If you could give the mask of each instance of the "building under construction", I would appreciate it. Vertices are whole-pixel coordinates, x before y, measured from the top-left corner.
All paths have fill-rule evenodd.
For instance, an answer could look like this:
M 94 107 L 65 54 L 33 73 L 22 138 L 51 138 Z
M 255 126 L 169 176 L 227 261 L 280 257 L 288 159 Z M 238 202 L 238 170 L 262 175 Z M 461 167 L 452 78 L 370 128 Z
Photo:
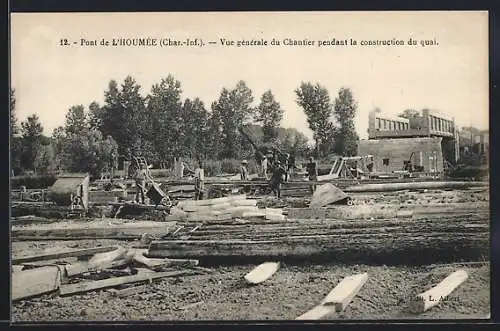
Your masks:
M 459 135 L 453 118 L 449 118 L 439 112 L 428 110 L 422 110 L 421 117 L 409 120 L 401 117 L 384 115 L 378 109 L 370 113 L 369 117 L 368 140 L 361 140 L 359 144 L 359 155 L 374 155 L 374 172 L 390 173 L 403 169 L 408 161 L 426 172 L 442 173 L 446 162 L 454 164 L 458 161 L 460 153 L 459 146 Z

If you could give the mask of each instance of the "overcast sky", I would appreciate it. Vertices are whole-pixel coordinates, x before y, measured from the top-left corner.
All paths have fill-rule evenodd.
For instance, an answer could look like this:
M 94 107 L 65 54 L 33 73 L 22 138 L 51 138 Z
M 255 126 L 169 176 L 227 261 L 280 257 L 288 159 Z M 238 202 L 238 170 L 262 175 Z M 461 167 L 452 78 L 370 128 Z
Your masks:
M 121 82 L 128 75 L 132 75 L 141 86 L 143 95 L 149 92 L 153 84 L 170 74 L 182 82 L 183 98 L 199 97 L 208 106 L 219 97 L 222 87 L 233 88 L 238 80 L 244 80 L 252 90 L 257 104 L 263 92 L 270 88 L 285 111 L 282 126 L 296 128 L 311 137 L 304 113 L 296 104 L 294 91 L 302 81 L 318 82 L 329 90 L 333 102 L 341 86 L 351 88 L 359 106 L 355 126 L 362 139 L 367 137 L 368 112 L 376 107 L 389 114 L 396 114 L 407 108 L 431 108 L 455 117 L 459 126 L 472 125 L 481 129 L 488 129 L 488 12 L 369 12 L 311 13 L 119 13 L 11 14 L 11 80 L 17 96 L 17 115 L 21 121 L 34 112 L 38 114 L 47 134 L 63 123 L 67 109 L 73 105 L 82 104 L 87 106 L 94 100 L 102 104 L 105 90 L 111 78 Z M 129 47 L 102 47 L 58 46 L 61 38 L 79 42 L 81 38 L 92 39 L 142 37 L 184 39 L 188 37 L 216 41 L 222 38 L 237 40 L 283 38 L 322 40 L 353 38 L 357 40 L 394 39 L 436 39 L 440 44 L 434 47 L 410 46 L 397 47 L 337 46 L 224 47 L 219 44 L 193 48 Z

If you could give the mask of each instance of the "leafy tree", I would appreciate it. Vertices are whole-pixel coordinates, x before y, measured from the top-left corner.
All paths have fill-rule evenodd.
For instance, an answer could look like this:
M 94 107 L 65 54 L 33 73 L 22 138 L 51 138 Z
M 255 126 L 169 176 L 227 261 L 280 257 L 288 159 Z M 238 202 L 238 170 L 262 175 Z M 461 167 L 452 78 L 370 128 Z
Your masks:
M 40 145 L 40 149 L 36 155 L 34 162 L 34 167 L 37 172 L 46 173 L 54 169 L 55 165 L 54 158 L 54 153 L 52 145 L 49 143 Z
M 147 117 L 145 110 L 144 98 L 140 94 L 141 87 L 131 76 L 127 76 L 120 88 L 115 80 L 111 80 L 105 93 L 105 103 L 103 107 L 99 108 L 97 104 L 91 104 L 91 124 L 98 127 L 104 136 L 112 136 L 114 140 L 118 143 L 120 155 L 125 155 L 127 151 L 131 146 L 135 146 L 145 130 L 143 126 Z
M 207 122 L 207 129 L 204 138 L 205 143 L 206 141 L 205 149 L 205 153 L 202 158 L 206 159 L 209 158 L 218 159 L 222 144 L 222 138 L 221 140 L 222 131 L 222 127 L 220 115 L 217 111 L 213 111 L 209 114 Z M 212 105 L 212 110 L 216 109 L 215 102 Z
M 184 141 L 183 145 L 184 149 L 189 156 L 196 159 L 200 157 L 206 153 L 206 141 L 205 141 L 208 123 L 208 117 L 209 115 L 202 101 L 197 98 L 193 100 L 186 99 L 183 106 L 182 113 L 182 123 L 184 124 L 183 131 Z
M 31 169 L 37 172 L 35 161 L 40 153 L 42 138 L 43 128 L 37 115 L 33 114 L 26 119 L 28 120 L 21 122 L 21 131 L 22 135 L 21 144 L 23 148 L 20 161 L 22 169 Z
M 248 150 L 250 147 L 248 142 L 238 133 L 238 129 L 249 123 L 255 114 L 255 110 L 251 105 L 253 101 L 252 91 L 246 85 L 244 81 L 239 81 L 234 89 L 230 91 L 224 87 L 222 90 L 218 100 L 212 104 L 212 111 L 216 118 L 220 120 L 221 130 L 221 150 L 219 154 L 219 158 L 235 158 L 242 155 L 242 150 Z
M 340 88 L 338 96 L 335 100 L 334 111 L 334 116 L 339 125 L 339 127 L 335 135 L 335 152 L 340 155 L 349 156 L 357 155 L 358 143 L 359 138 L 355 129 L 354 120 L 357 109 L 357 104 L 353 97 L 352 91 L 348 88 Z
M 15 111 L 16 107 L 16 102 L 15 89 L 10 89 L 10 118 L 11 136 L 16 136 L 19 132 L 19 128 Z
M 85 113 L 84 105 L 78 105 L 70 108 L 66 114 L 65 127 L 66 132 L 69 133 L 79 134 L 88 129 L 87 117 Z
M 89 124 L 91 129 L 101 130 L 102 132 L 103 124 L 103 111 L 99 104 L 97 102 L 93 101 L 89 106 L 88 119 Z
M 145 130 L 149 134 L 145 137 L 152 142 L 162 161 L 171 160 L 175 157 L 182 155 L 183 139 L 184 139 L 182 117 L 181 117 L 183 105 L 181 97 L 182 91 L 180 82 L 171 75 L 168 75 L 166 79 L 162 79 L 160 83 L 153 86 L 147 100 L 148 118 L 146 122 L 149 126 Z
M 328 91 L 327 89 L 318 84 L 314 85 L 302 82 L 299 88 L 295 90 L 297 98 L 296 102 L 301 107 L 302 107 L 307 117 L 307 120 L 309 127 L 313 132 L 313 138 L 316 143 L 316 152 L 322 154 L 326 154 L 329 148 L 329 144 L 331 141 L 334 128 L 333 124 L 330 120 L 332 113 L 332 108 Z
M 268 90 L 262 95 L 260 104 L 257 108 L 258 116 L 258 121 L 262 122 L 262 128 L 264 136 L 264 142 L 269 142 L 278 137 L 278 129 L 283 116 L 284 111 L 281 108 L 279 103 L 275 100 L 274 96 L 271 91 L 272 90 Z
M 20 165 L 20 160 L 22 152 L 22 144 L 21 139 L 19 136 L 20 129 L 18 123 L 16 115 L 16 103 L 15 90 L 11 88 L 10 93 L 10 124 L 11 132 L 10 139 L 11 167 L 15 174 L 21 170 Z

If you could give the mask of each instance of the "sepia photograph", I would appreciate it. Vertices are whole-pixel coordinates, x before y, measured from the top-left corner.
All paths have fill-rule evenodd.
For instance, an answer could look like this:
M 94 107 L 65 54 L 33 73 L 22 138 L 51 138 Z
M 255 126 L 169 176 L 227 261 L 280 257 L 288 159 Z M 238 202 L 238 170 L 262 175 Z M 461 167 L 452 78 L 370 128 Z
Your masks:
M 311 12 L 240 12 L 10 13 L 10 161 L 11 319 L 13 323 L 115 321 L 298 321 L 490 319 L 489 43 L 488 11 L 315 11 Z

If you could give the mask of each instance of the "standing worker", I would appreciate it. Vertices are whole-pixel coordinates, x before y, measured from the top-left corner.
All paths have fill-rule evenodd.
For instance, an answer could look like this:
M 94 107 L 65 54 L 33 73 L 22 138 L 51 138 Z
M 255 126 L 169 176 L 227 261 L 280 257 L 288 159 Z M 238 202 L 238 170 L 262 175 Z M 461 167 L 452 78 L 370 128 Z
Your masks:
M 276 195 L 279 199 L 280 198 L 281 186 L 281 184 L 283 180 L 283 176 L 286 171 L 285 169 L 281 164 L 279 160 L 275 163 L 270 181 L 270 187 Z
M 204 174 L 203 163 L 200 159 L 198 162 L 199 166 L 195 170 L 195 200 L 201 200 L 203 199 L 204 185 Z
M 285 168 L 284 181 L 287 182 L 289 181 L 289 176 L 290 158 L 290 154 L 286 153 L 285 155 L 284 168 Z
M 268 179 L 268 161 L 266 155 L 264 155 L 262 160 L 261 163 L 262 171 L 267 181 Z
M 248 161 L 244 160 L 241 162 L 240 171 L 241 180 L 245 181 L 248 180 L 248 173 L 247 166 L 247 162 Z
M 314 182 L 317 181 L 318 175 L 318 171 L 316 163 L 313 158 L 314 157 L 310 157 L 309 162 L 307 165 L 307 173 L 309 180 Z M 316 189 L 316 183 L 312 183 L 310 186 L 310 190 L 313 194 Z
M 145 204 L 145 199 L 146 179 L 153 181 L 152 180 L 152 179 L 148 173 L 146 164 L 141 164 L 141 168 L 137 170 L 136 174 L 135 174 L 136 196 L 136 202 L 139 203 L 139 196 L 141 200 L 141 204 Z

